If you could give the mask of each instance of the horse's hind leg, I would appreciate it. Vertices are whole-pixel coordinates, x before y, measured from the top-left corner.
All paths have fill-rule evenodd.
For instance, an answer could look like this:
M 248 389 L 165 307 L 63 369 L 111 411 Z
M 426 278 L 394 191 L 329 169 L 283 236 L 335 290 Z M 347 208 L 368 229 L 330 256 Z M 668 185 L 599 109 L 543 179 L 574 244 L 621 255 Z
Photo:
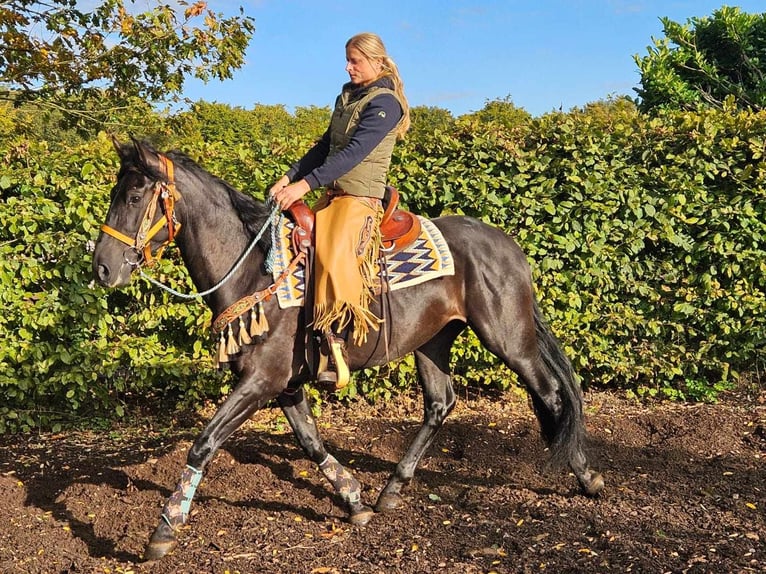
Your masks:
M 450 377 L 449 365 L 450 350 L 455 338 L 464 327 L 462 323 L 455 322 L 446 327 L 430 341 L 415 351 L 416 366 L 423 391 L 424 407 L 424 422 L 378 498 L 375 508 L 378 512 L 395 509 L 403 505 L 401 494 L 402 487 L 410 482 L 421 459 L 454 406 L 456 401 Z
M 570 363 L 541 315 L 536 303 L 531 297 L 528 304 L 518 306 L 512 321 L 506 317 L 506 324 L 501 324 L 501 314 L 475 313 L 470 324 L 486 348 L 502 359 L 519 377 L 531 395 L 534 409 L 554 462 L 567 463 L 574 473 L 583 491 L 589 495 L 596 495 L 603 489 L 604 483 L 601 474 L 589 469 L 583 446 L 585 435 L 582 407 L 582 395 Z
M 293 430 L 297 440 L 308 457 L 315 462 L 346 505 L 350 515 L 350 523 L 357 525 L 365 525 L 373 515 L 372 509 L 361 502 L 361 485 L 346 468 L 341 465 L 335 458 L 327 452 L 318 431 L 315 420 L 311 412 L 310 405 L 302 387 L 293 391 L 285 391 L 279 396 L 278 401 Z
M 155 560 L 161 558 L 175 547 L 177 543 L 175 532 L 187 522 L 192 500 L 205 468 L 220 447 L 231 434 L 259 408 L 267 402 L 277 393 L 269 390 L 270 385 L 264 381 L 257 381 L 251 376 L 242 379 L 236 388 L 214 415 L 190 449 L 187 455 L 187 464 L 175 489 L 164 505 L 160 522 L 153 534 L 145 550 L 144 560 Z

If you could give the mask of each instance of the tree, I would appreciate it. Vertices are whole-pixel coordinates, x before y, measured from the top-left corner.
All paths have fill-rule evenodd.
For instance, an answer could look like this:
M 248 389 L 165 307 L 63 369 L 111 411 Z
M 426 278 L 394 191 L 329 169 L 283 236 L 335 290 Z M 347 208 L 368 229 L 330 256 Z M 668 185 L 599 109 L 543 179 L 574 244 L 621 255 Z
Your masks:
M 766 13 L 748 14 L 735 7 L 723 6 L 710 17 L 689 19 L 685 25 L 661 17 L 665 38 L 653 40 L 653 47 L 648 47 L 649 54 L 643 57 L 633 56 L 641 72 L 641 87 L 635 89 L 640 98 L 640 110 L 649 111 L 663 108 L 692 109 L 702 105 L 722 108 L 727 98 L 732 98 L 737 107 L 758 110 L 766 108 Z
M 227 79 L 243 63 L 245 50 L 254 30 L 254 21 L 240 10 L 239 16 L 225 18 L 207 9 L 203 0 L 192 4 L 180 0 L 172 5 L 159 4 L 145 13 L 131 13 L 122 0 L 104 0 L 89 12 L 80 9 L 76 0 L 1 0 L 0 6 L 0 100 L 19 102 L 34 102 L 42 106 L 61 110 L 69 116 L 105 121 L 116 120 L 120 109 L 138 101 L 154 103 L 176 101 L 182 92 L 184 81 L 191 76 L 207 81 L 212 78 Z

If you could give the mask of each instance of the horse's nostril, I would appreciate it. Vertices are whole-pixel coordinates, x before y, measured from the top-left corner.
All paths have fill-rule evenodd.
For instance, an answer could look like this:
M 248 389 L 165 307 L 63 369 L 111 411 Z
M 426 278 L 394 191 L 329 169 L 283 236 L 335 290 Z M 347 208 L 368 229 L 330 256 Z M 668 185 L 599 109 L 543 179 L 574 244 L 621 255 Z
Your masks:
M 99 264 L 97 267 L 97 275 L 100 282 L 105 283 L 108 279 L 110 275 L 109 268 L 103 264 Z

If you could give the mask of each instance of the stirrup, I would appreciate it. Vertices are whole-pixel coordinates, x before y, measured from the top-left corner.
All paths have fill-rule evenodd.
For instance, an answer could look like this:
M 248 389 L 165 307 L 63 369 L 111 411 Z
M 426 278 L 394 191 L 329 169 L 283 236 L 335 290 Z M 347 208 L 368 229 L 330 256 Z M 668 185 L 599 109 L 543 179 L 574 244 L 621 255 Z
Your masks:
M 317 383 L 324 385 L 331 385 L 336 386 L 338 378 L 336 372 L 331 370 L 325 370 L 318 373 L 317 379 Z
M 348 384 L 350 380 L 350 373 L 346 358 L 345 343 L 342 339 L 330 340 L 330 349 L 335 365 L 337 378 L 335 382 L 336 391 L 345 388 Z
M 318 370 L 317 382 L 321 384 L 330 384 L 334 386 L 335 390 L 340 390 L 346 387 L 350 380 L 350 373 L 345 354 L 345 343 L 342 338 L 328 337 L 328 344 L 330 353 L 329 357 L 323 353 L 320 353 L 320 359 Z
M 334 386 L 337 380 L 337 375 L 330 364 L 330 359 L 324 348 L 320 349 L 319 361 L 317 369 L 317 382 L 323 384 L 331 384 Z M 322 347 L 326 345 L 325 341 Z

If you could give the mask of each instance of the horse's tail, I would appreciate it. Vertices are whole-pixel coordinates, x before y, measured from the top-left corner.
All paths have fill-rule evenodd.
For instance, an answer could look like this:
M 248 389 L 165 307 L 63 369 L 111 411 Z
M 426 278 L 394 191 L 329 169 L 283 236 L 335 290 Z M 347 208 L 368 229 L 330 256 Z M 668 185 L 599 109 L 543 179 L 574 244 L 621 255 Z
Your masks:
M 552 464 L 563 465 L 581 456 L 585 434 L 584 430 L 582 394 L 571 364 L 543 317 L 536 301 L 533 305 L 536 335 L 540 354 L 544 364 L 552 377 L 558 381 L 560 411 L 557 417 L 547 405 L 542 404 L 542 400 L 533 396 L 533 402 L 542 427 L 542 431 L 550 450 Z

